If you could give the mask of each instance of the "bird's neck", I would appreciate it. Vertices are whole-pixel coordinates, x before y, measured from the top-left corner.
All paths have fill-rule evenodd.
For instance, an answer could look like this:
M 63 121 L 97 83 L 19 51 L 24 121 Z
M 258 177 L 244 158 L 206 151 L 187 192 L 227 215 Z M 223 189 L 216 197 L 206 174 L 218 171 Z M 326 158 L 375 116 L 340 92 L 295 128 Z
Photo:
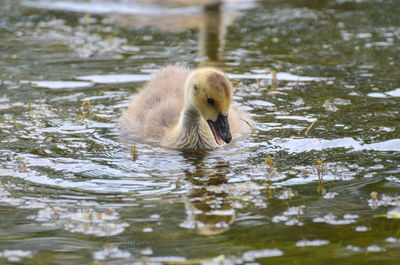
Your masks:
M 206 121 L 202 118 L 200 114 L 197 110 L 193 105 L 186 105 L 183 110 L 177 127 L 177 137 L 176 142 L 179 147 L 185 149 L 198 149 L 202 150 L 207 149 L 212 149 L 215 145 L 213 136 L 209 127 Z

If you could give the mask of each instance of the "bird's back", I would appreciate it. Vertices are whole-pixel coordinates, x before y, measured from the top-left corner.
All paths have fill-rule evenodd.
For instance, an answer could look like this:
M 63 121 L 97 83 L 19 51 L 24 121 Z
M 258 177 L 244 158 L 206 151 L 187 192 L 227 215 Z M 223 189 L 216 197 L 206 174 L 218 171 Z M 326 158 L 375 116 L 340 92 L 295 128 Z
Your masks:
M 179 117 L 184 105 L 184 87 L 185 81 L 190 72 L 188 69 L 174 66 L 168 66 L 153 76 L 149 82 L 142 88 L 132 101 L 127 109 L 123 113 L 120 120 L 120 126 L 123 131 L 129 134 L 139 135 L 143 137 L 159 139 L 163 137 L 164 133 L 166 127 L 172 127 L 177 124 Z

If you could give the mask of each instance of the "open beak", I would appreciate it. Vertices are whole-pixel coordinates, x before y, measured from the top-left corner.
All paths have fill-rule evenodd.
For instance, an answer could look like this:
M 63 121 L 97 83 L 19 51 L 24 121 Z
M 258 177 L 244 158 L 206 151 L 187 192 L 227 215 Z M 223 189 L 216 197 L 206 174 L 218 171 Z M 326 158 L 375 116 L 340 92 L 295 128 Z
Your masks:
M 216 141 L 218 145 L 220 145 L 224 143 L 230 143 L 232 139 L 229 126 L 228 117 L 227 115 L 223 115 L 220 113 L 216 121 L 208 120 L 207 121 L 210 127 Z

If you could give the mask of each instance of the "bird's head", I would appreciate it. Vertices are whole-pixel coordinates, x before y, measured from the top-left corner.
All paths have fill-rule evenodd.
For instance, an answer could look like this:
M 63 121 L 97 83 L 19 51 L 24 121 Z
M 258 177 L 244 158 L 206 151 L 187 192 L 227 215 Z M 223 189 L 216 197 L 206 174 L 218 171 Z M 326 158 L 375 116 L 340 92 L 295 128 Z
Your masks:
M 201 68 L 192 72 L 189 76 L 186 83 L 186 93 L 190 94 L 190 99 L 192 104 L 197 110 L 201 116 L 208 124 L 218 145 L 231 142 L 232 138 L 229 126 L 228 115 L 229 108 L 232 101 L 233 94 L 232 85 L 224 73 L 214 68 Z

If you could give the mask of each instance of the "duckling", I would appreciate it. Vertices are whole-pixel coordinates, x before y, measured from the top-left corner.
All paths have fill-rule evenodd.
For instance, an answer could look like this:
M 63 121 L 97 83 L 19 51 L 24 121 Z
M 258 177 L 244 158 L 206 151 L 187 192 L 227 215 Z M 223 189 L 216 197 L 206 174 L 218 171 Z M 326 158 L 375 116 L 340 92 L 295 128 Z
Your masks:
M 233 134 L 235 139 L 249 132 L 250 128 L 246 121 L 250 121 L 246 113 L 238 110 L 231 105 L 233 94 L 232 84 L 223 72 L 214 68 L 206 67 L 193 70 L 175 66 L 167 66 L 153 76 L 131 102 L 128 108 L 124 110 L 119 121 L 120 128 L 124 134 L 131 136 L 152 139 L 165 146 L 181 149 L 200 150 L 209 150 L 231 142 Z

